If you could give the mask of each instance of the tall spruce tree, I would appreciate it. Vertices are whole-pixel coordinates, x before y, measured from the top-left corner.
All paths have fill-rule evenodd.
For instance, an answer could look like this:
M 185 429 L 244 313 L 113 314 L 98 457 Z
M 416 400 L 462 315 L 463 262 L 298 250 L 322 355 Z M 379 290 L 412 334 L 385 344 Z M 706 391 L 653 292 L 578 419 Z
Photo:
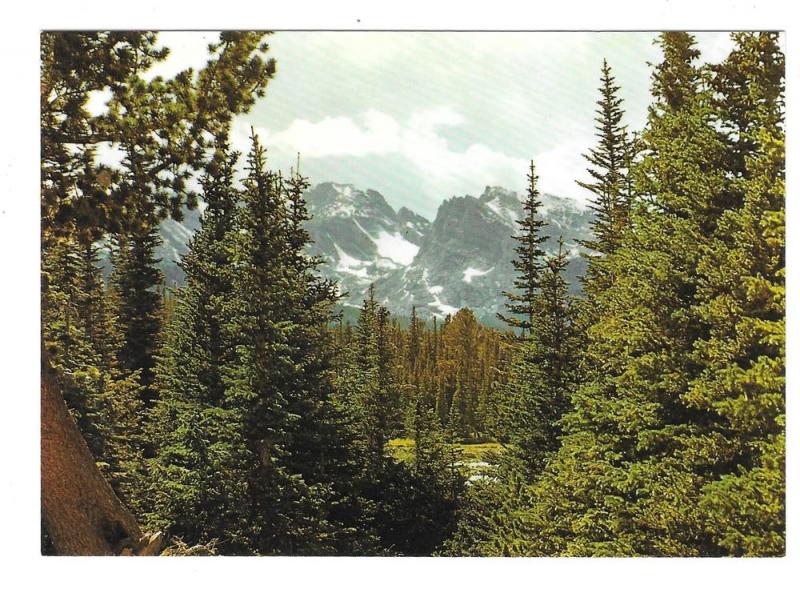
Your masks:
M 445 553 L 459 555 L 525 555 L 531 537 L 526 520 L 535 499 L 531 487 L 559 449 L 562 417 L 570 410 L 570 395 L 577 379 L 575 362 L 580 344 L 574 322 L 575 312 L 564 275 L 567 258 L 560 240 L 559 251 L 546 259 L 540 279 L 540 292 L 537 296 L 531 336 L 516 351 L 509 366 L 507 378 L 500 387 L 500 434 L 507 447 L 501 457 L 496 481 L 482 485 L 467 496 L 460 512 L 456 531 L 445 547 Z
M 291 343 L 296 353 L 294 389 L 298 395 L 289 411 L 300 418 L 298 429 L 292 437 L 292 469 L 302 475 L 307 482 L 317 485 L 322 495 L 325 515 L 322 536 L 328 539 L 320 545 L 318 550 L 349 555 L 374 553 L 377 542 L 372 523 L 372 509 L 363 495 L 361 457 L 353 455 L 351 440 L 353 433 L 347 411 L 340 406 L 337 398 L 333 365 L 334 344 L 329 327 L 335 318 L 333 308 L 338 299 L 338 287 L 332 280 L 321 278 L 318 267 L 324 259 L 307 254 L 311 238 L 304 225 L 311 219 L 305 197 L 310 182 L 300 174 L 298 157 L 298 167 L 283 185 L 283 197 L 288 209 L 288 261 L 293 291 L 299 297 L 294 304 L 294 318 L 299 327 L 292 335 Z
M 693 342 L 704 334 L 704 326 L 694 313 L 699 259 L 716 216 L 726 204 L 725 147 L 713 122 L 708 93 L 690 34 L 668 32 L 658 38 L 665 60 L 654 68 L 653 92 L 656 98 L 642 140 L 645 155 L 636 169 L 637 190 L 646 197 L 634 208 L 632 231 L 623 235 L 622 245 L 603 264 L 616 281 L 594 298 L 598 313 L 588 333 L 589 360 L 598 366 L 573 397 L 574 410 L 565 416 L 562 446 L 533 490 L 531 510 L 522 516 L 532 537 L 521 553 L 583 555 L 709 555 L 721 552 L 705 531 L 698 504 L 707 469 L 703 462 L 714 447 L 725 443 L 702 435 L 711 416 L 688 409 L 683 397 L 698 371 L 690 355 Z
M 141 518 L 146 507 L 146 470 L 143 456 L 147 440 L 144 423 L 143 390 L 140 371 L 130 371 L 119 364 L 118 353 L 123 341 L 123 334 L 118 319 L 118 295 L 106 286 L 100 264 L 100 249 L 98 245 L 85 242 L 80 247 L 80 289 L 77 304 L 78 317 L 94 353 L 95 364 L 100 380 L 97 391 L 89 396 L 93 401 L 94 412 L 91 424 L 84 432 L 91 450 L 103 472 L 118 495 Z
M 132 373 L 120 368 L 115 354 L 122 339 L 114 316 L 113 293 L 107 292 L 99 262 L 99 247 L 85 240 L 80 243 L 64 239 L 44 256 L 42 265 L 50 298 L 44 303 L 42 315 L 44 335 L 53 341 L 46 342 L 50 359 L 59 372 L 61 389 L 71 412 L 99 468 L 119 497 L 138 513 L 143 501 L 142 420 L 138 371 Z
M 509 441 L 514 447 L 514 455 L 523 462 L 523 471 L 529 481 L 540 473 L 549 457 L 557 450 L 561 433 L 560 420 L 570 407 L 570 391 L 575 385 L 575 360 L 579 350 L 574 322 L 575 314 L 564 273 L 567 263 L 567 258 L 563 248 L 563 241 L 559 241 L 559 252 L 547 258 L 540 280 L 541 291 L 537 298 L 532 337 L 521 348 L 511 365 L 508 382 L 503 385 L 504 421 Z
M 604 256 L 616 250 L 621 244 L 623 234 L 629 223 L 632 197 L 629 171 L 634 155 L 634 145 L 622 121 L 624 114 L 621 97 L 610 67 L 605 59 L 602 66 L 600 96 L 595 123 L 597 143 L 585 156 L 590 166 L 587 170 L 591 181 L 577 183 L 594 194 L 590 208 L 595 213 L 591 226 L 593 238 L 582 241 L 582 245 L 590 251 L 586 254 L 589 264 L 583 282 L 583 289 L 589 297 L 613 282 L 603 269 L 602 260 Z
M 395 385 L 389 365 L 391 356 L 388 334 L 389 313 L 386 308 L 376 302 L 372 284 L 360 312 L 356 332 L 358 348 L 358 361 L 362 382 L 359 390 L 360 402 L 360 413 L 365 446 L 367 473 L 374 482 L 383 473 L 386 460 L 386 447 L 389 437 L 391 391 Z
M 233 294 L 227 306 L 232 314 L 230 329 L 237 334 L 236 361 L 226 368 L 226 398 L 241 415 L 243 438 L 251 457 L 248 481 L 252 513 L 250 521 L 256 551 L 263 554 L 331 553 L 336 547 L 335 535 L 340 526 L 332 524 L 331 499 L 337 496 L 333 474 L 340 465 L 339 418 L 333 404 L 326 326 L 332 319 L 332 308 L 336 298 L 334 285 L 317 277 L 316 260 L 300 252 L 307 239 L 301 224 L 307 215 L 301 197 L 306 182 L 298 178 L 287 185 L 279 174 L 267 170 L 264 149 L 254 135 L 232 244 Z
M 43 295 L 48 294 L 42 301 L 43 347 L 53 366 L 60 373 L 66 402 L 88 440 L 93 452 L 98 450 L 100 437 L 93 428 L 92 414 L 97 412 L 93 398 L 98 390 L 91 383 L 92 374 L 81 373 L 83 369 L 100 364 L 99 355 L 95 352 L 87 329 L 81 321 L 80 304 L 86 305 L 91 299 L 82 291 L 82 286 L 94 282 L 81 277 L 86 273 L 86 263 L 77 240 L 63 240 L 42 256 Z M 87 318 L 92 316 L 87 307 L 84 312 Z
M 202 180 L 203 200 L 207 205 L 202 218 L 202 225 L 189 244 L 189 250 L 179 263 L 186 276 L 186 286 L 179 291 L 175 313 L 165 332 L 164 346 L 158 362 L 156 377 L 161 396 L 155 406 L 151 431 L 157 453 L 151 463 L 153 511 L 149 521 L 191 545 L 218 541 L 218 550 L 223 553 L 246 553 L 252 551 L 253 543 L 248 524 L 250 517 L 246 468 L 250 457 L 242 438 L 242 418 L 239 410 L 228 405 L 226 395 L 225 368 L 235 362 L 235 339 L 228 327 L 232 320 L 227 305 L 233 294 L 230 242 L 235 229 L 234 222 L 239 193 L 234 187 L 234 168 L 238 155 L 221 146 Z
M 146 406 L 152 406 L 158 394 L 154 385 L 155 359 L 159 346 L 162 317 L 162 294 L 163 274 L 158 266 L 160 260 L 154 255 L 161 241 L 157 228 L 152 227 L 143 231 L 118 237 L 112 259 L 113 267 L 111 283 L 116 296 L 117 315 L 122 331 L 122 340 L 117 356 L 121 367 L 130 372 L 138 372 L 143 389 L 142 398 Z
M 534 313 L 534 302 L 538 287 L 539 276 L 542 264 L 541 259 L 545 254 L 542 244 L 549 238 L 541 233 L 544 223 L 540 213 L 542 204 L 539 199 L 538 180 L 532 160 L 528 177 L 528 191 L 523 206 L 524 217 L 516 222 L 520 227 L 519 234 L 513 237 L 519 243 L 515 248 L 516 257 L 512 262 L 517 274 L 514 284 L 514 291 L 502 292 L 508 301 L 507 306 L 508 314 L 498 313 L 498 318 L 513 328 L 520 328 L 522 336 L 531 331 Z
M 356 519 L 355 527 L 363 544 L 362 552 L 369 555 L 385 551 L 379 538 L 379 525 L 376 518 L 383 503 L 376 495 L 376 485 L 383 477 L 382 473 L 386 461 L 382 455 L 377 459 L 374 442 L 370 437 L 370 413 L 377 409 L 369 403 L 377 396 L 377 359 L 375 354 L 374 319 L 371 314 L 375 312 L 377 305 L 374 299 L 374 291 L 370 291 L 370 296 L 364 301 L 356 328 L 338 323 L 339 337 L 336 355 L 334 384 L 335 402 L 342 416 L 342 432 L 348 445 L 345 463 L 350 464 L 351 486 L 347 491 L 349 495 L 350 515 Z M 368 330 L 364 325 L 368 323 L 372 324 Z

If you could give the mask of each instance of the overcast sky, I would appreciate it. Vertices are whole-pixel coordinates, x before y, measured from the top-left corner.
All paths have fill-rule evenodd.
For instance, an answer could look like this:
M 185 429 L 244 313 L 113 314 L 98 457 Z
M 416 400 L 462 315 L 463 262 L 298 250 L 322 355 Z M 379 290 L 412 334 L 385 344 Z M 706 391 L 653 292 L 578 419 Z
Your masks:
M 541 190 L 585 202 L 586 194 L 574 181 L 585 178 L 583 154 L 593 143 L 593 119 L 602 58 L 607 58 L 622 89 L 628 124 L 635 130 L 643 125 L 649 100 L 650 66 L 661 58 L 652 33 L 497 33 L 277 32 L 269 38 L 270 54 L 277 62 L 277 76 L 269 84 L 266 97 L 234 124 L 234 139 L 238 149 L 246 149 L 250 126 L 254 127 L 266 144 L 271 165 L 287 171 L 301 152 L 301 171 L 315 183 L 333 181 L 379 190 L 395 208 L 404 205 L 431 219 L 444 198 L 466 194 L 478 195 L 487 184 L 522 191 L 529 159 L 536 160 Z M 203 67 L 207 43 L 217 37 L 214 33 L 163 33 L 160 40 L 173 50 L 169 59 L 152 73 L 170 75 L 187 66 Z M 704 60 L 720 61 L 731 47 L 728 33 L 698 33 L 698 39 Z

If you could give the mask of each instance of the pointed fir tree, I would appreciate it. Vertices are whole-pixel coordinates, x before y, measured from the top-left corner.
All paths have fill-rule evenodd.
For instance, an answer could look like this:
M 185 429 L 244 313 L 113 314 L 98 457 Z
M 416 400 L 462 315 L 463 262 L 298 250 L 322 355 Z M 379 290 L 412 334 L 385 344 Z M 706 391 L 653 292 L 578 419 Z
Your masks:
M 591 182 L 578 181 L 579 185 L 594 194 L 589 208 L 595 213 L 591 225 L 592 239 L 585 240 L 580 243 L 587 249 L 588 267 L 583 283 L 584 291 L 590 296 L 614 280 L 606 277 L 602 264 L 603 256 L 613 252 L 621 245 L 622 235 L 629 224 L 632 193 L 629 171 L 635 157 L 634 144 L 622 122 L 623 116 L 622 99 L 608 63 L 604 59 L 602 68 L 600 94 L 595 121 L 595 134 L 598 144 L 584 156 L 590 165 L 587 170 Z
M 528 190 L 523 206 L 524 217 L 516 222 L 520 227 L 519 234 L 513 237 L 519 243 L 515 248 L 516 258 L 511 262 L 517 274 L 514 283 L 514 291 L 505 291 L 502 296 L 506 297 L 508 314 L 498 313 L 498 318 L 512 328 L 520 328 L 522 337 L 531 331 L 535 296 L 538 288 L 539 276 L 542 264 L 541 259 L 545 254 L 542 245 L 548 237 L 540 233 L 544 223 L 539 212 L 542 204 L 539 198 L 538 181 L 533 161 L 531 161 L 528 177 Z
M 99 468 L 116 493 L 137 514 L 141 513 L 145 498 L 142 490 L 144 482 L 142 418 L 140 396 L 139 373 L 121 370 L 115 354 L 122 339 L 113 312 L 113 295 L 106 290 L 99 262 L 99 247 L 84 239 L 64 238 L 46 253 L 42 264 L 44 280 L 48 283 L 42 314 L 44 335 L 50 338 L 44 344 L 49 350 L 48 356 L 59 372 L 60 386 L 70 410 Z
M 118 308 L 116 312 L 122 331 L 122 341 L 117 357 L 122 368 L 130 372 L 139 372 L 142 388 L 142 402 L 148 407 L 152 406 L 157 396 L 154 383 L 155 359 L 159 344 L 162 316 L 162 301 L 160 287 L 163 282 L 163 274 L 158 267 L 160 261 L 155 254 L 161 240 L 156 226 L 152 226 L 128 235 L 119 236 L 116 241 L 115 251 L 112 258 L 113 268 L 111 282 Z
M 709 474 L 708 459 L 727 446 L 724 439 L 705 436 L 714 414 L 690 409 L 684 397 L 698 369 L 691 355 L 692 344 L 705 333 L 705 325 L 695 312 L 700 256 L 729 198 L 725 167 L 725 146 L 713 121 L 710 100 L 691 35 L 667 32 L 659 37 L 665 60 L 655 67 L 653 85 L 654 101 L 642 139 L 645 154 L 634 171 L 642 201 L 634 208 L 632 230 L 605 263 L 616 281 L 596 297 L 597 319 L 588 330 L 588 359 L 594 367 L 591 380 L 583 384 L 573 397 L 574 410 L 565 416 L 562 446 L 534 488 L 532 508 L 521 516 L 532 538 L 523 553 L 581 555 L 715 555 L 722 550 L 706 530 L 699 502 L 702 487 Z
M 575 311 L 564 274 L 568 259 L 560 239 L 558 253 L 547 258 L 540 279 L 541 292 L 537 296 L 532 336 L 516 352 L 510 366 L 507 380 L 501 385 L 500 402 L 500 430 L 510 449 L 506 460 L 530 482 L 542 471 L 546 463 L 559 447 L 561 432 L 560 420 L 570 407 L 570 394 L 576 383 L 576 359 L 580 349 L 574 321 Z
M 335 473 L 341 464 L 340 454 L 344 451 L 337 414 L 332 402 L 333 387 L 329 370 L 327 325 L 333 318 L 332 308 L 336 298 L 333 284 L 318 278 L 315 259 L 300 253 L 308 238 L 301 226 L 307 215 L 301 195 L 307 183 L 299 177 L 289 183 L 266 168 L 265 151 L 255 136 L 249 156 L 241 206 L 236 213 L 236 230 L 232 243 L 233 295 L 227 305 L 232 315 L 229 327 L 237 336 L 235 363 L 226 368 L 226 399 L 241 415 L 243 425 L 242 436 L 252 459 L 248 479 L 252 514 L 250 521 L 255 549 L 262 554 L 332 553 L 336 546 L 336 534 L 343 526 L 333 524 L 329 512 L 337 495 Z
M 324 259 L 307 254 L 311 239 L 304 225 L 311 219 L 305 197 L 310 182 L 299 173 L 299 155 L 297 167 L 283 186 L 283 197 L 288 209 L 288 262 L 293 288 L 292 293 L 299 297 L 295 303 L 293 317 L 298 326 L 290 341 L 296 353 L 294 390 L 298 395 L 290 408 L 290 413 L 300 418 L 298 429 L 292 436 L 292 469 L 320 490 L 325 511 L 324 528 L 320 536 L 329 539 L 325 544 L 332 552 L 351 555 L 373 553 L 377 544 L 372 525 L 372 510 L 363 494 L 361 456 L 355 456 L 351 443 L 353 433 L 347 411 L 338 405 L 332 362 L 335 346 L 329 328 L 335 317 L 333 309 L 338 300 L 338 288 L 335 282 L 321 277 L 318 268 Z
M 235 340 L 228 327 L 232 320 L 226 303 L 233 297 L 232 264 L 229 245 L 233 234 L 238 193 L 234 186 L 234 168 L 238 155 L 221 146 L 201 181 L 205 208 L 201 228 L 192 239 L 180 265 L 186 276 L 186 285 L 178 293 L 175 313 L 165 332 L 164 346 L 155 372 L 161 395 L 154 409 L 151 431 L 157 453 L 151 463 L 153 511 L 150 520 L 153 525 L 191 545 L 208 543 L 216 539 L 220 553 L 245 553 L 253 551 L 247 481 L 250 456 L 241 437 L 242 427 L 241 411 L 229 405 L 226 396 L 225 368 L 235 363 Z
M 139 518 L 144 516 L 147 476 L 144 455 L 148 440 L 145 430 L 145 420 L 142 398 L 141 372 L 127 370 L 120 365 L 117 355 L 123 338 L 115 312 L 118 308 L 117 294 L 106 288 L 100 263 L 100 246 L 84 241 L 80 248 L 81 266 L 80 296 L 77 301 L 78 316 L 93 351 L 100 377 L 96 392 L 92 395 L 94 411 L 91 430 L 86 432 L 87 444 L 93 442 L 90 432 L 100 438 L 92 452 L 99 466 L 118 495 Z
M 95 454 L 102 448 L 101 438 L 96 429 L 96 419 L 92 418 L 100 411 L 94 398 L 99 389 L 97 381 L 100 372 L 87 372 L 92 366 L 96 369 L 102 362 L 95 351 L 86 327 L 81 321 L 80 303 L 86 304 L 90 299 L 82 290 L 82 285 L 94 283 L 82 277 L 86 271 L 86 264 L 78 242 L 74 237 L 61 239 L 42 255 L 42 309 L 43 347 L 54 368 L 58 371 L 65 400 L 72 414 L 85 436 L 91 449 Z M 84 307 L 85 316 L 91 319 L 92 313 Z

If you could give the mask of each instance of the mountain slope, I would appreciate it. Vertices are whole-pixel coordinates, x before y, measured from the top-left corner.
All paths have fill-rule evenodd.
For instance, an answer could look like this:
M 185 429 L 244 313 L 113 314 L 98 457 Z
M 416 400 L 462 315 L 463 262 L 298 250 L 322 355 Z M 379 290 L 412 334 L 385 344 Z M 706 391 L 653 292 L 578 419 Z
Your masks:
M 364 192 L 349 185 L 322 183 L 310 189 L 306 196 L 312 218 L 306 225 L 313 242 L 309 250 L 312 254 L 322 256 L 325 263 L 319 268 L 323 275 L 339 282 L 342 293 L 350 293 L 345 302 L 360 303 L 369 284 L 373 282 L 377 284 L 394 272 L 410 265 L 419 251 L 420 245 L 430 226 L 429 221 L 402 207 L 397 213 L 379 193 L 372 190 Z
M 480 196 L 453 197 L 441 203 L 433 223 L 404 207 L 396 211 L 374 190 L 363 191 L 351 185 L 326 182 L 310 188 L 306 196 L 312 220 L 306 225 L 313 242 L 308 251 L 323 258 L 320 273 L 339 282 L 343 306 L 359 307 L 370 284 L 375 284 L 377 298 L 396 315 L 408 316 L 414 304 L 422 317 L 445 316 L 465 306 L 473 309 L 477 317 L 492 323 L 505 304 L 501 292 L 511 287 L 515 276 L 511 261 L 516 243 L 513 238 L 523 213 L 520 196 L 501 187 L 487 187 Z M 578 240 L 590 237 L 591 212 L 577 207 L 572 200 L 546 194 L 542 198 L 546 233 L 551 237 L 544 243 L 545 251 L 556 251 L 558 237 L 562 235 L 571 258 L 566 274 L 577 292 L 577 278 L 586 267 L 578 252 Z M 166 220 L 160 228 L 164 244 L 159 252 L 168 282 L 181 284 L 182 274 L 176 264 L 191 234 L 199 225 L 199 213 L 191 212 L 181 223 Z
M 512 286 L 515 274 L 511 261 L 516 243 L 513 237 L 518 228 L 516 221 L 523 216 L 521 201 L 515 193 L 496 187 L 487 187 L 479 198 L 471 196 L 454 197 L 442 203 L 414 261 L 402 272 L 393 274 L 383 285 L 375 285 L 379 298 L 390 304 L 391 311 L 406 315 L 415 304 L 422 316 L 448 315 L 465 306 L 474 310 L 477 316 L 487 322 L 492 322 L 505 305 L 501 293 Z M 556 250 L 558 237 L 563 236 L 566 248 L 571 252 L 567 275 L 577 290 L 577 277 L 585 268 L 583 260 L 578 255 L 577 240 L 589 237 L 590 214 L 576 208 L 570 200 L 547 195 L 542 198 L 544 205 L 545 231 L 550 237 L 543 246 L 550 254 Z

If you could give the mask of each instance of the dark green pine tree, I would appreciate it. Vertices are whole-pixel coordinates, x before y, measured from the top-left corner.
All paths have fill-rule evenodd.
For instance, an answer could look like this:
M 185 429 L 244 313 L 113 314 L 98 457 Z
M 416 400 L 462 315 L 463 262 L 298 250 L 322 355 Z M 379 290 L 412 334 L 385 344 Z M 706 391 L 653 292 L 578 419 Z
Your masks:
M 138 517 L 142 517 L 146 506 L 146 470 L 143 454 L 148 439 L 145 433 L 140 372 L 127 370 L 121 366 L 117 357 L 123 338 L 115 312 L 117 308 L 116 293 L 106 288 L 100 263 L 100 247 L 85 241 L 80 248 L 81 265 L 79 297 L 77 301 L 78 317 L 91 346 L 100 380 L 92 396 L 94 411 L 90 429 L 85 434 L 88 444 L 95 443 L 93 455 L 112 486 L 120 497 Z
M 383 548 L 378 536 L 376 517 L 382 503 L 376 495 L 375 486 L 383 477 L 381 472 L 386 460 L 381 456 L 378 460 L 374 450 L 370 450 L 369 428 L 373 419 L 367 414 L 375 408 L 369 404 L 377 391 L 377 363 L 374 338 L 374 316 L 377 306 L 374 300 L 374 292 L 370 289 L 370 298 L 365 300 L 360 312 L 356 328 L 346 327 L 339 345 L 334 378 L 334 401 L 342 416 L 342 431 L 348 444 L 346 460 L 352 466 L 349 472 L 353 481 L 349 491 L 350 515 L 358 519 L 355 528 L 365 541 L 362 550 L 367 555 L 383 552 Z
M 297 296 L 292 317 L 298 328 L 290 336 L 290 345 L 295 353 L 295 368 L 293 390 L 296 394 L 288 411 L 301 419 L 292 438 L 291 469 L 302 475 L 305 481 L 316 485 L 323 499 L 325 529 L 317 536 L 328 541 L 314 543 L 320 551 L 350 555 L 374 553 L 377 543 L 373 530 L 371 507 L 363 495 L 361 456 L 354 455 L 351 439 L 353 435 L 348 410 L 341 407 L 336 395 L 335 374 L 332 362 L 335 345 L 329 328 L 334 320 L 333 308 L 338 299 L 338 288 L 334 282 L 320 276 L 318 268 L 323 259 L 306 254 L 311 238 L 304 225 L 311 219 L 305 198 L 309 183 L 300 173 L 298 167 L 283 185 L 283 196 L 288 208 L 287 263 L 292 294 Z
M 614 280 L 608 277 L 602 266 L 602 257 L 613 252 L 621 245 L 622 236 L 629 224 L 632 195 L 629 170 L 635 155 L 634 143 L 629 137 L 626 129 L 622 122 L 624 114 L 622 107 L 623 102 L 608 63 L 604 59 L 601 77 L 600 98 L 597 102 L 595 125 L 597 144 L 585 157 L 590 165 L 587 171 L 592 181 L 586 182 L 578 181 L 579 185 L 590 191 L 594 195 L 590 208 L 595 213 L 591 226 L 593 238 L 581 242 L 590 251 L 586 254 L 589 264 L 583 283 L 583 290 L 590 296 L 607 286 Z
M 122 341 L 117 356 L 121 368 L 131 372 L 139 371 L 143 402 L 148 407 L 152 406 L 158 394 L 154 384 L 155 358 L 158 351 L 162 320 L 162 297 L 160 288 L 163 283 L 163 275 L 158 266 L 160 260 L 154 255 L 161 241 L 156 225 L 140 231 L 117 237 L 112 262 L 111 286 L 115 293 L 117 308 L 116 315 L 122 331 Z
M 107 291 L 100 264 L 100 246 L 85 240 L 79 245 L 79 283 L 76 304 L 82 323 L 86 329 L 86 334 L 94 350 L 99 356 L 104 368 L 110 369 L 117 364 L 116 356 L 121 344 L 121 334 L 115 326 L 114 311 L 114 294 Z
M 292 305 L 297 295 L 291 295 L 287 257 L 289 220 L 287 207 L 283 199 L 280 176 L 266 169 L 265 151 L 253 134 L 253 145 L 247 160 L 247 172 L 233 247 L 233 267 L 236 271 L 233 282 L 233 296 L 229 303 L 232 315 L 231 329 L 238 334 L 236 363 L 226 368 L 227 396 L 233 408 L 240 411 L 243 436 L 252 458 L 248 474 L 249 495 L 252 506 L 250 521 L 255 550 L 262 554 L 299 553 L 320 530 L 322 519 L 322 501 L 300 475 L 289 469 L 291 454 L 289 442 L 301 419 L 290 414 L 293 398 L 294 352 L 288 341 L 294 328 Z
M 455 514 L 459 500 L 464 490 L 464 477 L 458 466 L 459 455 L 452 444 L 453 433 L 442 428 L 429 397 L 418 396 L 413 423 L 413 462 L 409 484 L 405 492 L 401 493 L 402 500 L 399 506 L 407 508 L 407 519 L 402 529 L 408 542 L 408 552 L 417 555 L 429 555 L 448 539 L 456 526 Z
M 386 447 L 389 437 L 391 390 L 395 387 L 390 367 L 391 355 L 388 333 L 389 313 L 387 309 L 376 302 L 374 295 L 374 288 L 371 284 L 368 297 L 365 301 L 360 314 L 356 331 L 359 348 L 359 363 L 362 375 L 365 381 L 361 391 L 362 428 L 366 445 L 366 455 L 365 464 L 373 481 L 378 481 L 384 472 L 387 461 Z
M 337 423 L 331 403 L 332 388 L 326 345 L 320 341 L 327 338 L 326 324 L 331 321 L 335 295 L 332 284 L 317 279 L 314 260 L 297 251 L 303 240 L 298 235 L 305 208 L 279 175 L 266 170 L 265 151 L 254 136 L 233 240 L 233 295 L 228 304 L 232 315 L 230 329 L 237 335 L 236 362 L 226 370 L 226 399 L 241 413 L 243 437 L 252 459 L 248 482 L 252 513 L 250 521 L 256 551 L 262 554 L 314 554 L 335 552 L 337 525 L 331 525 L 330 500 L 336 495 L 333 475 L 338 446 L 333 440 Z M 302 189 L 303 183 L 298 180 L 294 186 Z
M 42 265 L 48 298 L 43 303 L 42 320 L 46 336 L 54 341 L 45 343 L 51 360 L 60 372 L 62 391 L 69 407 L 100 469 L 118 495 L 138 514 L 142 510 L 144 469 L 142 457 L 143 438 L 139 378 L 138 372 L 130 373 L 119 367 L 115 354 L 122 339 L 113 312 L 113 295 L 106 290 L 99 262 L 99 248 L 85 238 L 80 241 L 63 240 L 45 254 Z
M 66 402 L 86 438 L 91 449 L 95 453 L 102 449 L 101 438 L 96 429 L 96 419 L 92 417 L 99 412 L 94 397 L 99 390 L 97 383 L 91 379 L 100 373 L 87 373 L 84 369 L 100 367 L 101 361 L 94 348 L 85 326 L 81 321 L 80 304 L 88 299 L 82 291 L 82 286 L 86 281 L 82 276 L 85 271 L 85 263 L 82 259 L 81 247 L 75 239 L 64 239 L 42 254 L 42 308 L 43 346 L 51 363 L 60 375 L 62 388 Z
M 385 404 L 387 397 L 387 386 L 380 383 L 379 377 L 387 373 L 381 369 L 381 359 L 386 360 L 386 353 L 381 353 L 381 348 L 385 348 L 387 343 L 378 324 L 387 322 L 387 313 L 375 300 L 374 289 L 371 285 L 360 309 L 358 318 L 351 340 L 342 353 L 343 366 L 336 379 L 338 398 L 347 409 L 353 431 L 354 450 L 361 461 L 365 480 L 371 484 L 377 483 L 384 471 L 387 461 L 386 444 L 388 440 L 389 410 Z
M 539 214 L 542 204 L 539 199 L 538 180 L 532 160 L 528 177 L 529 184 L 526 198 L 523 204 L 524 218 L 516 222 L 520 225 L 520 234 L 514 237 L 518 243 L 515 249 L 516 257 L 512 262 L 517 274 L 514 284 L 514 291 L 502 292 L 507 300 L 508 314 L 498 313 L 498 318 L 513 328 L 520 328 L 522 337 L 531 330 L 534 314 L 534 302 L 538 287 L 539 276 L 542 266 L 541 259 L 546 254 L 541 246 L 548 238 L 540 232 L 545 223 Z
M 357 458 L 367 459 L 368 427 L 367 404 L 377 388 L 377 361 L 374 329 L 377 304 L 374 298 L 374 289 L 371 285 L 367 297 L 362 304 L 356 326 L 349 329 L 349 338 L 342 342 L 338 357 L 339 363 L 335 379 L 337 399 L 340 407 L 345 410 L 351 427 L 353 452 Z M 364 473 L 369 475 L 370 464 L 364 463 Z
M 164 344 L 155 372 L 161 395 L 155 405 L 150 431 L 157 454 L 150 462 L 152 511 L 148 522 L 191 545 L 206 544 L 216 539 L 220 553 L 247 553 L 253 551 L 248 480 L 250 453 L 243 442 L 241 410 L 231 406 L 226 397 L 226 367 L 235 363 L 236 336 L 230 333 L 231 315 L 227 305 L 233 295 L 232 266 L 230 246 L 239 194 L 234 187 L 234 169 L 238 156 L 221 147 L 202 179 L 203 199 L 207 205 L 203 215 L 201 228 L 194 236 L 180 264 L 186 276 L 186 285 L 178 292 L 175 313 L 165 332 Z
M 449 531 L 455 506 L 455 493 L 460 485 L 454 482 L 452 451 L 445 442 L 445 438 L 432 407 L 433 398 L 414 390 L 408 426 L 411 436 L 417 437 L 414 448 L 418 455 L 410 466 L 392 459 L 387 446 L 392 430 L 392 420 L 403 412 L 396 404 L 399 385 L 398 366 L 403 356 L 391 341 L 392 328 L 388 310 L 375 301 L 374 288 L 371 287 L 361 309 L 342 375 L 338 379 L 339 398 L 347 402 L 353 427 L 353 453 L 362 470 L 359 495 L 370 526 L 379 538 L 379 545 L 373 549 L 386 555 L 428 555 L 438 546 Z
M 560 418 L 569 410 L 571 389 L 575 386 L 576 378 L 575 362 L 580 349 L 574 322 L 575 312 L 564 273 L 568 260 L 560 239 L 558 252 L 545 260 L 545 265 L 540 277 L 540 291 L 536 298 L 531 338 L 521 345 L 512 360 L 507 379 L 501 386 L 500 401 L 501 430 L 510 447 L 510 461 L 529 483 L 542 471 L 547 461 L 558 448 L 561 434 Z

